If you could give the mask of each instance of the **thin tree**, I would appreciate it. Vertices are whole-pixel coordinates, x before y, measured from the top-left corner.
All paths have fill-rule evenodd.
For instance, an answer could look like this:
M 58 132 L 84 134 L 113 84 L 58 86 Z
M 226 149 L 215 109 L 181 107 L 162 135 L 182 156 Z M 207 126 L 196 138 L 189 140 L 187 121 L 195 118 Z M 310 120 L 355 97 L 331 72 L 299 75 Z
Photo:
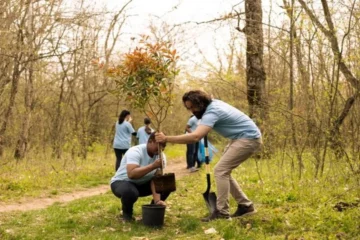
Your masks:
M 342 156 L 344 154 L 343 149 L 339 140 L 341 137 L 340 132 L 340 128 L 345 119 L 348 115 L 356 99 L 359 95 L 360 89 L 360 80 L 357 78 L 355 76 L 348 66 L 345 59 L 343 58 L 343 54 L 342 45 L 344 43 L 344 40 L 348 35 L 351 28 L 350 24 L 352 20 L 353 11 L 356 1 L 353 1 L 350 13 L 349 24 L 348 29 L 343 36 L 342 44 L 339 44 L 336 28 L 332 19 L 332 15 L 327 0 L 321 0 L 322 8 L 327 26 L 323 25 L 315 14 L 308 6 L 303 0 L 298 0 L 298 1 L 312 21 L 321 31 L 326 37 L 331 44 L 331 48 L 335 58 L 339 71 L 343 74 L 347 82 L 349 82 L 355 91 L 354 95 L 348 98 L 345 103 L 341 112 L 335 119 L 331 121 L 331 128 L 329 132 L 328 139 L 330 143 L 331 148 L 336 152 L 338 156 Z M 321 174 L 323 173 L 324 169 L 325 156 L 326 154 L 324 152 L 321 168 Z M 333 106 L 336 96 L 338 92 L 337 84 L 335 84 L 335 90 L 332 105 Z M 329 120 L 333 113 L 331 110 Z

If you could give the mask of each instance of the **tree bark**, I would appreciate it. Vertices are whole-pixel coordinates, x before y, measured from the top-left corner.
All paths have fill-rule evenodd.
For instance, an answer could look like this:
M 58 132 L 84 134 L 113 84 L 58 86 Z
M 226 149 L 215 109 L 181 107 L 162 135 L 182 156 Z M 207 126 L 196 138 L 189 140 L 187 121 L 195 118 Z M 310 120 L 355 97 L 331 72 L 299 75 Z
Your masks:
M 262 17 L 262 7 L 261 0 L 246 0 L 245 5 L 246 25 L 243 31 L 245 33 L 247 40 L 246 54 L 247 92 L 247 96 L 249 107 L 249 116 L 254 119 L 260 127 L 267 116 L 267 107 L 265 95 L 265 87 L 266 75 L 263 63 L 263 40 Z

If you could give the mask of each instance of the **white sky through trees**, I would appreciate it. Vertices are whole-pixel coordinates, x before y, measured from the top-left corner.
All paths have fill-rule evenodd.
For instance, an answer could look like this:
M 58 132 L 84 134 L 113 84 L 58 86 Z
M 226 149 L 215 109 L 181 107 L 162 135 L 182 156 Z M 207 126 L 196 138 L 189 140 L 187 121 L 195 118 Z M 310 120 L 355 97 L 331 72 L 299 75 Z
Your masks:
M 240 33 L 235 30 L 237 23 L 235 20 L 220 23 L 210 24 L 196 24 L 196 22 L 202 22 L 207 21 L 221 17 L 230 12 L 235 5 L 238 11 L 244 11 L 244 0 L 133 0 L 127 8 L 126 12 L 129 16 L 126 25 L 123 29 L 124 33 L 119 40 L 115 48 L 121 51 L 126 51 L 134 46 L 137 42 L 129 40 L 134 37 L 138 39 L 140 34 L 149 34 L 151 23 L 159 29 L 165 23 L 171 27 L 175 24 L 181 24 L 182 31 L 178 30 L 173 32 L 177 40 L 175 45 L 181 55 L 181 61 L 184 66 L 192 68 L 196 65 L 203 65 L 204 61 L 204 57 L 209 61 L 216 64 L 218 57 L 218 51 L 222 54 L 227 51 L 227 46 L 232 36 L 236 36 L 238 40 L 237 44 L 239 48 L 244 49 L 246 43 L 244 34 Z M 104 5 L 109 11 L 115 11 L 121 8 L 127 1 L 125 0 L 84 0 L 89 2 L 101 10 Z M 278 7 L 282 5 L 282 0 L 263 0 L 263 22 L 267 23 L 270 10 L 270 4 L 272 1 L 272 11 L 278 12 L 283 11 Z M 280 18 L 286 18 L 285 14 L 278 14 Z

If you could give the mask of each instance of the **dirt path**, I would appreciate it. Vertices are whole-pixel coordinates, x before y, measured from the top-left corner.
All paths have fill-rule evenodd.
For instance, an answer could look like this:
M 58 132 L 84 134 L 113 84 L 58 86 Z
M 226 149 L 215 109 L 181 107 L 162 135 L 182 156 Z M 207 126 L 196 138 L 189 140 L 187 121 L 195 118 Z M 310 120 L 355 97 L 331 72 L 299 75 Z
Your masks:
M 60 195 L 58 196 L 42 198 L 30 199 L 22 199 L 15 203 L 7 204 L 0 202 L 0 212 L 21 211 L 27 211 L 32 210 L 43 209 L 55 203 L 66 203 L 78 199 L 103 194 L 110 191 L 109 185 L 103 185 L 88 189 Z M 185 169 L 186 164 L 184 158 L 178 158 L 174 159 L 170 162 L 164 172 L 172 172 L 176 174 L 176 179 L 179 179 L 186 175 L 190 174 L 187 169 Z

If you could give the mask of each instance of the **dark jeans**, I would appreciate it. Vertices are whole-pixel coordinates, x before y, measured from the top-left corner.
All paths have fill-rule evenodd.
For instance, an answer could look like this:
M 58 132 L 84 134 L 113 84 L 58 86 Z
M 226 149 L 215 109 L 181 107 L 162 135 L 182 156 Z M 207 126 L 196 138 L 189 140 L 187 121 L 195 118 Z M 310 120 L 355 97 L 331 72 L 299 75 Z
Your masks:
M 126 152 L 129 149 L 118 149 L 114 148 L 115 153 L 116 157 L 115 169 L 115 173 L 119 167 L 123 156 Z
M 198 158 L 198 153 L 199 143 L 197 142 L 198 143 L 188 144 L 187 145 L 187 150 L 186 154 L 187 168 L 190 168 L 195 166 L 195 163 L 197 163 L 197 166 L 200 167 L 201 165 L 201 164 Z
M 111 184 L 111 189 L 114 195 L 119 198 L 121 199 L 123 215 L 125 215 L 131 217 L 133 213 L 133 207 L 134 203 L 138 200 L 138 197 L 143 197 L 147 196 L 152 195 L 151 188 L 151 181 L 148 181 L 147 183 L 140 185 L 127 181 L 116 181 Z M 162 193 L 159 198 L 163 201 L 165 201 L 166 200 L 170 193 Z M 151 205 L 155 202 L 152 200 Z
M 193 162 L 194 154 L 195 144 L 187 144 L 186 159 L 187 164 L 187 168 L 190 168 L 194 166 L 194 160 Z
M 199 143 L 200 142 L 196 142 L 195 144 L 194 157 L 193 164 L 195 167 L 195 161 L 197 164 L 198 169 L 200 166 L 201 168 L 201 162 L 198 157 Z

